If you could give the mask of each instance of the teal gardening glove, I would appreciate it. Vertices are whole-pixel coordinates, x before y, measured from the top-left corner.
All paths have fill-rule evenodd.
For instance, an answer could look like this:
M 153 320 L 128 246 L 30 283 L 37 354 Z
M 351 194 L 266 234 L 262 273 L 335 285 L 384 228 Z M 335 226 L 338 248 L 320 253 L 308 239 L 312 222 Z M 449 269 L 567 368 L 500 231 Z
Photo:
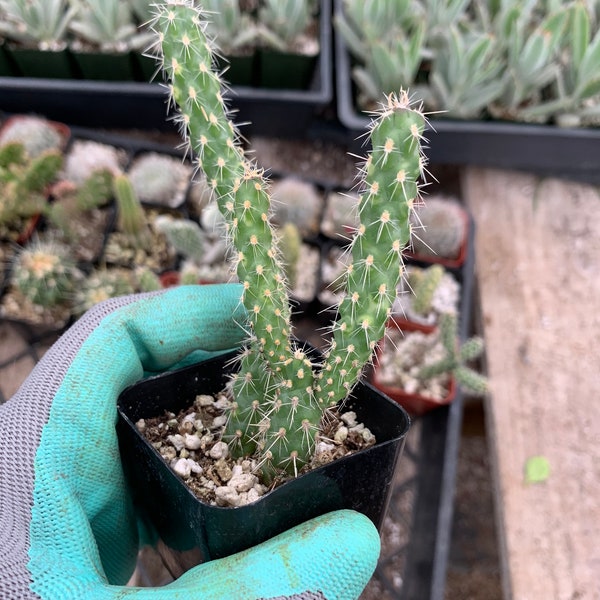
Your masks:
M 54 344 L 11 400 L 0 406 L 0 598 L 8 600 L 39 598 L 53 600 L 181 599 L 228 600 L 279 598 L 340 600 L 358 597 L 373 572 L 379 552 L 379 536 L 368 518 L 350 511 L 335 512 L 306 523 L 243 553 L 195 567 L 171 584 L 161 588 L 124 587 L 134 568 L 139 545 L 136 518 L 123 476 L 115 430 L 117 417 L 116 400 L 121 391 L 150 372 L 163 371 L 193 354 L 195 360 L 241 344 L 243 333 L 235 319 L 241 317 L 237 284 L 180 287 L 148 296 L 134 296 L 108 301 L 91 310 Z

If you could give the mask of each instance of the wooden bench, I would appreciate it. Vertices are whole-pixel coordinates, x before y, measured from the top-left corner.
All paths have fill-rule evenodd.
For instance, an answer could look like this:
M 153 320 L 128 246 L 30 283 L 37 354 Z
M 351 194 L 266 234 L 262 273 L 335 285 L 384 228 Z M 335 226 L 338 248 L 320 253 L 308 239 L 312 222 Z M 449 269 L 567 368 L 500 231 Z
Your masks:
M 476 222 L 476 254 L 481 313 L 481 326 L 486 342 L 486 359 L 491 388 L 486 408 L 494 470 L 505 598 L 517 600 L 594 600 L 600 599 L 600 195 L 595 187 L 514 172 L 469 168 L 462 173 L 463 194 Z M 527 484 L 524 474 L 526 462 L 535 455 L 545 457 L 551 469 L 546 480 Z

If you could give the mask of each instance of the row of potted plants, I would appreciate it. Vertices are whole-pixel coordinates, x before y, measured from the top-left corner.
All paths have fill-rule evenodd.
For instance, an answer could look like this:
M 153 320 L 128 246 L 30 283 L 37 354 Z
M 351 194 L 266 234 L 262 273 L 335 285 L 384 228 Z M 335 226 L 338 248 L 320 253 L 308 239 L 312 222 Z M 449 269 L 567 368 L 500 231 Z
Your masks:
M 22 2 L 15 0 L 3 0 L 0 4 L 0 34 L 4 42 L 0 47 L 0 75 L 66 79 L 149 81 L 155 71 L 153 61 L 143 56 L 153 37 L 146 24 L 152 19 L 153 5 L 146 0 L 69 0 Z M 211 35 L 215 37 L 229 64 L 229 80 L 231 84 L 291 88 L 304 87 L 309 84 L 319 50 L 319 3 L 313 0 L 239 2 L 235 0 L 215 0 L 202 3 L 210 18 L 208 26 Z M 305 57 L 304 61 L 292 60 L 292 56 Z

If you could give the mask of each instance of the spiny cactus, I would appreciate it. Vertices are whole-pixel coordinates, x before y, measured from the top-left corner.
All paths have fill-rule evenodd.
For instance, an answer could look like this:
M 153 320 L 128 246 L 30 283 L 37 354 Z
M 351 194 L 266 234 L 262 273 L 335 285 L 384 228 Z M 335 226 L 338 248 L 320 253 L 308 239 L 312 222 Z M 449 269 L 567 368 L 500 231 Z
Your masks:
M 407 93 L 389 94 L 370 130 L 373 150 L 362 169 L 363 182 L 359 207 L 360 221 L 352 241 L 352 261 L 346 272 L 346 295 L 339 308 L 339 318 L 332 326 L 333 340 L 320 365 L 314 365 L 306 353 L 292 344 L 289 302 L 285 279 L 270 219 L 271 210 L 268 186 L 261 171 L 246 158 L 223 101 L 221 78 L 211 70 L 215 53 L 212 42 L 204 34 L 203 15 L 190 0 L 172 0 L 159 7 L 154 27 L 158 34 L 164 72 L 170 80 L 173 97 L 180 110 L 179 122 L 215 193 L 216 200 L 225 219 L 228 237 L 234 248 L 235 266 L 243 286 L 242 301 L 249 315 L 248 330 L 250 338 L 240 358 L 240 369 L 230 382 L 234 400 L 225 435 L 235 454 L 259 452 L 265 473 L 271 476 L 282 470 L 293 475 L 309 460 L 323 411 L 348 396 L 384 332 L 402 270 L 402 252 L 410 237 L 409 217 L 425 162 L 420 144 L 426 122 L 421 111 L 411 106 Z
M 298 262 L 300 256 L 302 240 L 298 227 L 293 223 L 287 222 L 280 229 L 278 233 L 279 241 L 278 246 L 280 250 L 282 257 L 286 280 L 289 286 L 293 290 L 297 284 Z
M 171 207 L 177 207 L 183 202 L 188 184 L 192 174 L 192 169 L 190 165 L 184 163 L 181 159 L 158 153 L 150 152 L 136 158 L 127 173 L 130 180 L 137 194 L 141 201 Z
M 62 132 L 51 122 L 41 117 L 35 116 L 23 115 L 8 120 L 0 132 L 0 146 L 13 142 L 17 142 L 22 144 L 30 158 L 34 158 L 47 151 L 52 150 L 62 150 L 66 142 L 66 139 Z
M 298 228 L 301 234 L 306 237 L 318 233 L 319 221 L 323 203 L 323 199 L 321 195 L 313 184 L 294 177 L 285 177 L 272 183 L 270 192 L 273 212 L 273 223 L 281 227 L 286 223 L 294 223 Z
M 68 151 L 65 161 L 65 178 L 78 185 L 82 185 L 86 181 L 94 174 L 98 172 L 107 172 L 114 176 L 122 172 L 127 157 L 124 152 L 111 145 L 105 144 L 91 140 L 76 140 Z
M 47 150 L 31 159 L 23 146 L 19 141 L 4 145 L 0 150 L 0 225 L 4 228 L 19 227 L 22 220 L 42 212 L 45 206 L 47 198 L 47 188 L 56 178 L 62 165 L 62 154 L 57 150 Z
M 424 204 L 417 206 L 412 218 L 413 227 L 411 239 L 412 251 L 419 255 L 454 259 L 458 257 L 466 232 L 467 225 L 464 212 L 455 200 L 448 198 L 432 196 L 426 200 Z
M 480 356 L 484 348 L 483 340 L 478 337 L 473 337 L 460 344 L 457 332 L 457 316 L 452 313 L 446 313 L 441 316 L 440 323 L 440 338 L 446 354 L 442 359 L 422 367 L 419 372 L 419 378 L 426 379 L 445 373 L 451 374 L 464 390 L 476 394 L 483 394 L 487 392 L 488 381 L 486 377 L 470 368 L 465 364 Z
M 93 270 L 82 282 L 77 291 L 74 302 L 76 314 L 81 315 L 98 303 L 108 299 L 133 293 L 136 291 L 132 281 L 132 275 L 130 270 L 119 268 L 111 268 L 101 267 Z
M 67 247 L 50 241 L 41 241 L 31 244 L 20 251 L 13 266 L 12 282 L 25 298 L 35 305 L 46 308 L 50 308 L 69 301 L 74 293 L 76 281 L 80 278 L 80 273 L 71 257 Z
M 118 221 L 117 226 L 120 232 L 135 240 L 140 247 L 144 248 L 148 247 L 151 242 L 151 236 L 147 219 L 143 208 L 128 177 L 125 175 L 121 174 L 114 177 L 113 182 L 114 193 L 117 205 L 117 215 Z

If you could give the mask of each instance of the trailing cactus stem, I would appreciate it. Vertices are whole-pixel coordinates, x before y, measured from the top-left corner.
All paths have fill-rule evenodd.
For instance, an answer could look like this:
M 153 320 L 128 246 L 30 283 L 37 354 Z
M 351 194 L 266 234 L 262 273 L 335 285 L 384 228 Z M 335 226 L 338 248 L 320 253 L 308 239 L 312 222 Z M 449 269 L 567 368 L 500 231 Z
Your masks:
M 411 107 L 407 94 L 391 95 L 371 129 L 373 151 L 364 168 L 365 184 L 360 207 L 360 223 L 352 247 L 352 263 L 346 277 L 348 294 L 340 309 L 340 319 L 334 328 L 334 342 L 319 375 L 307 355 L 292 344 L 289 300 L 285 278 L 270 219 L 271 205 L 267 184 L 261 171 L 247 161 L 221 95 L 222 81 L 212 69 L 214 62 L 213 44 L 206 36 L 202 12 L 189 0 L 169 0 L 158 6 L 154 28 L 158 32 L 162 67 L 171 84 L 172 95 L 180 111 L 179 122 L 216 198 L 233 252 L 238 279 L 243 285 L 242 301 L 248 314 L 249 342 L 240 359 L 240 369 L 231 381 L 234 406 L 224 435 L 237 455 L 256 449 L 268 478 L 282 470 L 294 476 L 311 457 L 324 408 L 346 397 L 384 332 L 401 273 L 401 254 L 410 236 L 409 216 L 424 162 L 419 142 L 426 123 L 422 113 Z
M 363 367 L 371 358 L 377 342 L 382 338 L 403 270 L 402 253 L 410 238 L 410 213 L 419 192 L 418 181 L 422 174 L 425 160 L 421 152 L 421 138 L 427 121 L 419 109 L 411 107 L 408 95 L 403 91 L 397 96 L 391 93 L 371 128 L 372 151 L 364 167 L 364 182 L 359 204 L 359 224 L 352 243 L 352 260 L 346 272 L 346 294 L 339 308 L 339 318 L 333 327 L 334 340 L 320 377 L 318 392 L 319 404 L 333 405 L 346 397 L 357 380 Z
M 258 440 L 275 467 L 294 472 L 299 462 L 305 462 L 312 449 L 321 414 L 313 399 L 313 371 L 304 353 L 292 350 L 289 300 L 282 267 L 274 242 L 274 231 L 269 221 L 270 199 L 263 173 L 246 160 L 235 128 L 230 120 L 221 94 L 222 82 L 212 68 L 214 57 L 212 43 L 205 35 L 201 12 L 186 1 L 172 1 L 158 8 L 155 28 L 160 31 L 164 70 L 170 79 L 173 98 L 180 109 L 180 121 L 198 162 L 215 194 L 218 206 L 225 219 L 227 233 L 235 249 L 235 258 L 238 278 L 243 285 L 242 301 L 250 317 L 250 347 L 241 359 L 240 370 L 233 383 L 236 408 L 226 434 L 231 438 L 241 431 L 243 436 Z M 254 409 L 258 400 L 261 406 L 260 419 Z M 240 448 L 246 449 L 247 443 L 240 443 Z M 256 361 L 257 353 L 263 360 Z

